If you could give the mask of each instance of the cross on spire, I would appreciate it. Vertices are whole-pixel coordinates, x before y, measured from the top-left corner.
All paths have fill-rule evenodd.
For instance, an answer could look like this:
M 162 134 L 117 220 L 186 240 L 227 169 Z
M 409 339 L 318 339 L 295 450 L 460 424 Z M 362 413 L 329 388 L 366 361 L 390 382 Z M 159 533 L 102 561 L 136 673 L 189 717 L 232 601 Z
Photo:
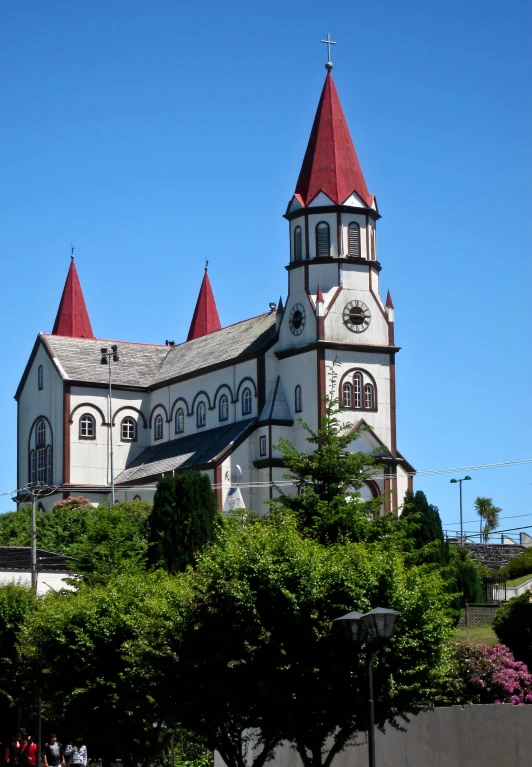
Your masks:
M 332 44 L 336 44 L 336 42 L 331 40 L 330 37 L 330 33 L 328 33 L 327 38 L 328 39 L 322 40 L 321 41 L 321 42 L 327 44 L 328 48 L 328 52 L 327 56 L 328 56 L 325 66 L 328 71 L 332 70 L 333 64 L 332 66 L 330 51 L 330 45 Z

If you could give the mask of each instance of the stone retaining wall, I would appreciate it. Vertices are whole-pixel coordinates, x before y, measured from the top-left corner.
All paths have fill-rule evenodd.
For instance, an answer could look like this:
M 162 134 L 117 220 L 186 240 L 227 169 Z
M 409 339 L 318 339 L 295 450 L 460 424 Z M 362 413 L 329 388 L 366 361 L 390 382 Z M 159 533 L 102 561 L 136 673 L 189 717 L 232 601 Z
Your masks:
M 473 559 L 489 569 L 498 570 L 507 565 L 513 559 L 527 549 L 523 546 L 518 545 L 467 543 L 467 547 Z

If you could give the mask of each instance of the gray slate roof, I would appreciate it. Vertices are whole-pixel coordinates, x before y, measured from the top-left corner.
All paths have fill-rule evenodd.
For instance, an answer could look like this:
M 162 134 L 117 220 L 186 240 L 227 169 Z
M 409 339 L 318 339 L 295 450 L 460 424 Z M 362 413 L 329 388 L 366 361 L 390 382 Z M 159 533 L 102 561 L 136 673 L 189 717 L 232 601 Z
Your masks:
M 31 547 L 0 546 L 0 570 L 17 571 L 31 571 Z M 39 572 L 67 572 L 71 569 L 68 563 L 73 558 L 63 555 L 37 548 L 37 568 Z
M 214 459 L 255 423 L 256 419 L 252 418 L 226 425 L 155 445 L 146 449 L 130 463 L 128 467 L 115 478 L 115 484 L 135 482 L 175 470 L 202 466 Z
M 275 313 L 268 313 L 230 326 L 203 337 L 172 347 L 132 343 L 98 339 L 93 340 L 41 334 L 68 379 L 81 382 L 106 384 L 108 380 L 108 367 L 100 362 L 100 347 L 118 343 L 120 361 L 113 364 L 113 385 L 118 386 L 132 386 L 146 388 L 164 384 L 168 380 L 218 364 L 222 364 L 257 352 L 274 337 L 276 331 Z

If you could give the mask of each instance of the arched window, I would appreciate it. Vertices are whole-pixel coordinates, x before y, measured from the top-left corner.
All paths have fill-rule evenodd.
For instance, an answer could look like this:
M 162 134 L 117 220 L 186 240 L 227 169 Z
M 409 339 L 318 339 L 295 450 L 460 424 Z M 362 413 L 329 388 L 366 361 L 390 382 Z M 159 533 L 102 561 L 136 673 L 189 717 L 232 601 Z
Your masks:
M 53 483 L 52 448 L 49 444 L 46 449 L 46 482 L 49 486 Z
M 370 244 L 371 260 L 375 260 L 376 258 L 375 238 L 376 236 L 375 231 L 375 227 L 373 226 L 370 230 Z
M 158 414 L 155 419 L 154 424 L 154 436 L 155 440 L 159 440 L 163 438 L 163 418 L 161 414 Z
M 44 388 L 44 380 L 43 367 L 41 364 L 38 368 L 38 389 L 41 390 Z
M 175 434 L 184 433 L 184 411 L 182 408 L 178 408 L 176 412 L 175 419 Z
M 225 395 L 221 395 L 219 402 L 219 420 L 222 421 L 228 420 L 228 397 Z
M 316 257 L 330 257 L 330 230 L 329 225 L 325 222 L 319 222 L 316 227 Z
M 250 415 L 252 412 L 252 398 L 251 391 L 249 388 L 245 388 L 242 394 L 242 415 Z
M 351 257 L 355 257 L 359 258 L 361 256 L 360 243 L 360 226 L 355 222 L 351 222 L 348 227 L 348 255 Z
M 301 387 L 302 386 L 298 385 L 295 388 L 295 411 L 297 412 L 301 412 L 302 410 L 302 392 Z
M 121 427 L 121 437 L 122 441 L 135 441 L 137 437 L 136 432 L 136 427 L 137 425 L 135 419 L 132 417 L 126 417 L 122 420 Z
M 345 382 L 343 386 L 343 398 L 342 396 L 343 402 L 343 407 L 348 408 L 352 407 L 352 386 L 350 382 Z
M 367 409 L 374 409 L 374 390 L 372 384 L 367 383 L 364 387 L 364 407 Z
M 44 447 L 37 450 L 37 481 L 39 482 L 46 483 L 46 449 Z
M 36 480 L 36 455 L 35 450 L 31 450 L 30 455 L 30 482 L 35 484 Z
M 79 435 L 80 439 L 95 439 L 95 419 L 91 414 L 85 413 L 80 417 L 79 426 Z
M 300 226 L 296 226 L 294 232 L 294 260 L 302 260 L 302 234 Z
M 200 402 L 197 407 L 197 428 L 204 427 L 206 424 L 206 407 L 204 403 Z
M 362 409 L 362 387 L 363 379 L 361 373 L 357 372 L 354 376 L 353 380 L 354 386 L 354 401 L 353 405 L 355 409 Z
M 43 447 L 46 443 L 46 425 L 44 420 L 39 420 L 36 430 L 36 447 Z

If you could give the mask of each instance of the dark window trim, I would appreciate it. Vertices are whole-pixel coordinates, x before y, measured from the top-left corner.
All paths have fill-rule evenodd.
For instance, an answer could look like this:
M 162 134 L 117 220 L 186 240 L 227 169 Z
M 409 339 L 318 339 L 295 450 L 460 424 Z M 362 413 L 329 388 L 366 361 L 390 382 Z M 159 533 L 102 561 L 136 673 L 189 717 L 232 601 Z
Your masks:
M 204 401 L 200 401 L 196 408 L 196 424 L 197 428 L 206 428 L 206 419 L 207 407 Z M 200 423 L 200 413 L 203 413 L 203 423 Z
M 320 258 L 331 257 L 331 237 L 330 226 L 328 222 L 324 221 L 321 221 L 316 224 L 315 229 L 315 257 Z M 318 244 L 318 230 L 320 226 L 323 227 L 323 226 L 327 227 L 328 246 L 327 250 L 328 250 L 327 256 L 320 254 Z
M 121 442 L 126 443 L 136 442 L 137 440 L 138 422 L 131 416 L 125 416 L 122 420 L 120 426 L 120 432 Z M 124 437 L 123 429 L 125 421 L 132 421 L 133 425 L 133 437 Z
M 43 390 L 44 388 L 44 372 L 43 365 L 39 365 L 38 370 L 38 390 Z
M 293 260 L 298 261 L 303 260 L 302 233 L 301 226 L 297 225 L 294 229 L 293 240 L 294 256 Z M 299 235 L 299 249 L 298 251 L 297 238 L 298 233 Z M 297 255 L 299 251 L 299 256 Z
M 242 392 L 241 400 L 242 404 L 242 415 L 251 415 L 253 411 L 252 393 L 250 387 L 246 387 Z M 249 409 L 246 408 L 246 392 L 249 393 Z
M 158 441 L 163 439 L 164 435 L 164 422 L 162 414 L 157 414 L 154 420 L 154 441 Z M 160 436 L 157 436 L 158 428 L 157 428 L 159 423 L 161 427 L 161 432 Z
M 79 419 L 79 440 L 96 440 L 96 423 L 95 419 L 93 415 L 89 413 L 83 413 Z M 86 435 L 82 435 L 81 427 L 83 418 L 89 418 L 92 423 L 92 436 Z
M 176 410 L 174 418 L 174 426 L 175 434 L 183 434 L 185 430 L 185 409 L 181 407 Z M 181 412 L 182 416 L 182 428 L 178 430 L 178 419 Z
M 300 413 L 298 412 L 302 412 L 303 408 L 302 397 L 302 390 L 300 385 L 296 385 L 294 393 L 294 402 L 295 412 Z M 298 391 L 299 393 L 299 407 L 298 404 Z
M 339 383 L 339 399 L 343 406 L 343 387 L 346 382 L 351 383 L 352 387 L 352 403 L 349 409 L 358 411 L 373 412 L 378 412 L 378 389 L 373 375 L 363 368 L 354 367 L 347 370 L 342 376 Z M 355 407 L 354 376 L 358 373 L 362 375 L 361 395 L 361 407 Z M 365 407 L 365 398 L 364 393 L 366 384 L 370 383 L 373 387 L 373 407 L 369 408 Z
M 226 394 L 221 394 L 218 404 L 218 411 L 219 421 L 222 422 L 229 420 L 229 400 Z M 224 417 L 222 414 L 222 406 L 225 400 L 226 410 L 226 414 Z
M 259 441 L 259 453 L 260 457 L 265 457 L 267 454 L 267 439 L 265 435 L 261 435 Z
M 359 222 L 353 221 L 348 224 L 347 238 L 348 254 L 349 257 L 357 258 L 361 258 L 361 228 Z M 350 233 L 349 235 L 350 230 L 356 228 L 358 231 L 358 253 L 351 253 L 350 248 Z

